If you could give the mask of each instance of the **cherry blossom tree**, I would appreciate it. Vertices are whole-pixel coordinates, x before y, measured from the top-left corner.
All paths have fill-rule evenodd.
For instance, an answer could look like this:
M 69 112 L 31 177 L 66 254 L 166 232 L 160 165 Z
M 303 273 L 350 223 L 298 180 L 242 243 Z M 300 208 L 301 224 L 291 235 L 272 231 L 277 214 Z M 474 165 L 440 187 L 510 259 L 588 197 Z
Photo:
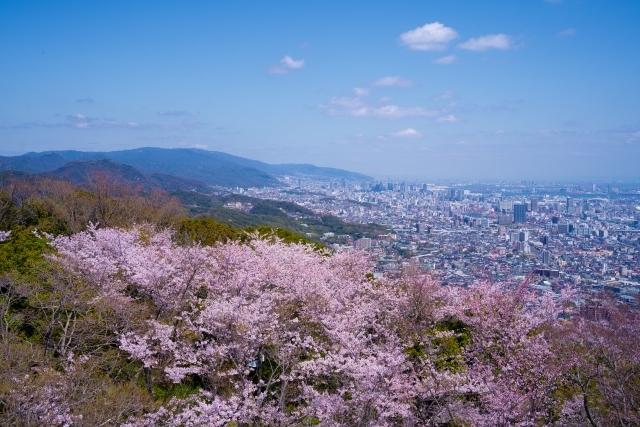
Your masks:
M 582 320 L 567 308 L 568 295 L 538 295 L 526 287 L 479 283 L 467 289 L 443 286 L 427 276 L 408 276 L 397 280 L 372 278 L 370 261 L 362 254 L 354 251 L 330 253 L 302 244 L 285 244 L 276 238 L 265 239 L 256 235 L 244 243 L 233 241 L 212 246 L 178 244 L 172 232 L 141 225 L 125 229 L 91 227 L 83 233 L 52 239 L 57 261 L 70 273 L 79 275 L 98 290 L 94 304 L 110 304 L 144 319 L 119 328 L 118 347 L 141 366 L 149 392 L 158 386 L 189 385 L 191 392 L 131 421 L 131 425 L 227 425 L 232 422 L 249 425 L 429 425 L 433 424 L 518 425 L 591 422 L 601 424 L 614 410 L 619 424 L 637 422 L 637 371 L 638 367 L 637 316 L 620 331 L 621 320 L 602 325 Z M 597 400 L 591 386 L 604 365 L 608 380 L 599 380 Z M 558 339 L 560 331 L 567 331 L 568 343 Z M 595 411 L 595 400 L 608 409 Z M 605 360 L 595 357 L 595 352 L 606 352 Z M 636 346 L 624 346 L 635 339 Z

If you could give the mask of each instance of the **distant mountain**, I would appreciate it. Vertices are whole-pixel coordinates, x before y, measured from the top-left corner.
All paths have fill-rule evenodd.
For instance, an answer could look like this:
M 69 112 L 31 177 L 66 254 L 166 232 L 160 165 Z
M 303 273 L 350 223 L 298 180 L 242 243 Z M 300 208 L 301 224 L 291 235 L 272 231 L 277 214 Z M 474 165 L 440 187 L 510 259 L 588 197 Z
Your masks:
M 195 149 L 138 148 L 140 149 L 105 152 L 53 151 L 37 153 L 28 153 L 20 156 L 0 157 L 0 170 L 10 170 L 34 173 L 51 172 L 64 166 L 70 162 L 81 162 L 101 160 L 108 160 L 133 167 L 146 174 L 160 174 L 198 181 L 209 185 L 250 187 L 255 186 L 273 186 L 278 184 L 278 177 L 286 176 L 314 178 L 319 180 L 340 179 L 351 181 L 366 181 L 372 178 L 360 174 L 338 169 L 326 168 L 303 164 L 270 164 L 220 152 Z
M 83 187 L 93 187 L 98 181 L 103 180 L 112 184 L 129 186 L 133 189 L 144 190 L 162 189 L 170 192 L 175 191 L 189 191 L 193 190 L 202 191 L 208 190 L 206 185 L 198 181 L 180 178 L 164 174 L 145 174 L 131 166 L 105 159 L 101 160 L 72 161 L 59 168 L 49 172 L 45 172 L 38 174 L 41 176 L 61 179 Z
M 369 181 L 373 178 L 362 174 L 335 168 L 321 167 L 309 164 L 285 164 L 269 165 L 265 164 L 267 167 L 267 171 L 280 176 L 287 175 L 320 179 L 343 179 L 347 181 Z
M 0 170 L 5 171 L 15 171 L 31 173 L 38 173 L 51 171 L 63 166 L 71 160 L 56 152 L 43 152 L 41 153 L 28 153 L 23 155 L 10 157 L 0 156 Z

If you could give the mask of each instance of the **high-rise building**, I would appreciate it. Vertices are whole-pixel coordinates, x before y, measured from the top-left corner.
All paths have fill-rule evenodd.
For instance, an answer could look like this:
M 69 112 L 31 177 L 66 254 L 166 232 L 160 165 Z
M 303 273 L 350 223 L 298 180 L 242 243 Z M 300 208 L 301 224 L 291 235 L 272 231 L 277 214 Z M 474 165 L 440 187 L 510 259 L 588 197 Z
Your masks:
M 569 224 L 565 222 L 561 222 L 559 223 L 558 224 L 558 233 L 561 234 L 569 234 Z
M 513 205 L 513 214 L 514 222 L 517 223 L 525 223 L 526 219 L 527 205 L 522 203 L 517 203 Z
M 528 242 L 517 242 L 516 245 L 517 250 L 521 253 L 526 254 L 530 253 L 530 247 Z
M 463 198 L 463 192 L 459 189 L 451 188 L 450 187 L 448 196 L 449 200 L 454 201 L 461 201 Z
M 545 265 L 549 265 L 550 263 L 550 252 L 546 250 L 543 250 L 541 254 L 542 254 L 542 263 Z

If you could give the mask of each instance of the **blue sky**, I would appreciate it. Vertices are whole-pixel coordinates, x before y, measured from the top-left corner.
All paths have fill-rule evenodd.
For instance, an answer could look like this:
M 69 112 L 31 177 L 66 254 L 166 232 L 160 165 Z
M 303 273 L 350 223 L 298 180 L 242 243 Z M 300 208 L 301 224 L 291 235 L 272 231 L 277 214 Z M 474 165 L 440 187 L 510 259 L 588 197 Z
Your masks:
M 305 162 L 350 169 L 381 177 L 433 179 L 625 179 L 640 180 L 640 1 L 603 1 L 589 0 L 322 2 L 173 1 L 41 2 L 0 0 L 0 155 L 56 149 L 108 150 L 146 146 L 207 148 L 270 162 Z

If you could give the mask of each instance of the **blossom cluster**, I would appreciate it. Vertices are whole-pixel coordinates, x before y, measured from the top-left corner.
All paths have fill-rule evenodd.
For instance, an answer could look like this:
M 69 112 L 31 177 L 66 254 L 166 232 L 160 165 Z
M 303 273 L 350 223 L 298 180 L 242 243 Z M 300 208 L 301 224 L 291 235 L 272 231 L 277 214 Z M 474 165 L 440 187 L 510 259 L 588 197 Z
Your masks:
M 0 230 L 0 242 L 3 242 L 9 239 L 11 235 L 11 231 L 4 231 Z
M 186 398 L 172 400 L 155 412 L 130 421 L 132 425 L 212 425 L 243 424 L 402 425 L 456 423 L 479 425 L 527 425 L 580 418 L 583 408 L 576 404 L 575 393 L 560 399 L 558 390 L 569 387 L 561 378 L 568 367 L 556 362 L 550 333 L 562 325 L 563 298 L 536 295 L 525 287 L 507 288 L 482 282 L 467 289 L 444 287 L 428 277 L 406 277 L 400 280 L 372 279 L 368 258 L 357 252 L 325 253 L 307 245 L 255 238 L 248 243 L 230 242 L 214 246 L 176 244 L 171 231 L 142 226 L 129 229 L 97 228 L 51 241 L 63 266 L 94 284 L 101 294 L 100 301 L 143 313 L 147 320 L 120 335 L 120 349 L 140 364 L 150 382 L 197 384 L 197 391 Z

